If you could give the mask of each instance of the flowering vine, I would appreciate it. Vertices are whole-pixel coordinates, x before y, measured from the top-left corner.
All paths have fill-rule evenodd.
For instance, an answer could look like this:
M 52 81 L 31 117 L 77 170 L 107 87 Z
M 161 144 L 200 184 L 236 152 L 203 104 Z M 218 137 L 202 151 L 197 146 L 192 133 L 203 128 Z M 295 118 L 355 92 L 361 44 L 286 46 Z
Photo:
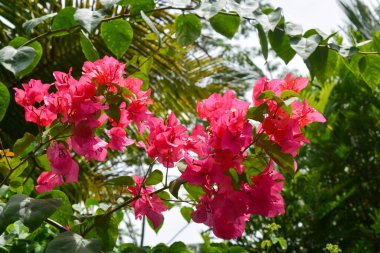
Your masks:
M 212 94 L 209 98 L 197 103 L 198 116 L 205 121 L 205 125 L 197 124 L 190 133 L 186 127 L 181 125 L 172 111 L 166 120 L 155 117 L 148 107 L 152 102 L 150 89 L 144 90 L 140 79 L 125 76 L 125 65 L 110 57 L 105 57 L 94 62 L 84 62 L 82 76 L 77 80 L 70 73 L 54 72 L 55 83 L 45 85 L 39 80 L 31 80 L 20 89 L 16 88 L 16 102 L 25 109 L 25 120 L 50 129 L 57 128 L 68 129 L 69 136 L 60 138 L 51 137 L 46 153 L 51 166 L 51 171 L 42 172 L 37 180 L 36 192 L 42 193 L 66 183 L 78 181 L 79 166 L 74 156 L 82 156 L 88 160 L 105 161 L 108 149 L 122 151 L 128 146 L 134 144 L 145 149 L 148 156 L 156 160 L 168 169 L 175 167 L 177 162 L 181 160 L 187 165 L 179 179 L 170 183 L 179 187 L 185 182 L 200 189 L 202 194 L 195 199 L 195 209 L 191 214 L 192 221 L 212 227 L 214 234 L 223 239 L 237 238 L 243 234 L 246 222 L 252 214 L 273 217 L 285 213 L 284 201 L 281 195 L 284 177 L 276 168 L 281 167 L 292 173 L 297 169 L 294 158 L 302 145 L 309 142 L 301 130 L 308 124 L 314 122 L 325 122 L 325 118 L 305 101 L 299 100 L 299 92 L 307 86 L 307 79 L 301 77 L 293 78 L 290 73 L 283 79 L 267 80 L 265 76 L 256 82 L 253 92 L 252 103 L 237 99 L 232 90 L 227 90 L 224 95 Z M 156 229 L 163 221 L 162 212 L 166 211 L 167 207 L 152 186 L 146 184 L 146 177 L 137 176 L 133 176 L 134 184 L 127 187 L 131 197 L 126 203 L 134 209 L 136 218 L 147 217 Z M 146 133 L 146 139 L 135 140 L 128 136 L 128 128 L 129 124 L 135 124 L 140 133 Z M 170 188 L 166 178 L 163 190 Z

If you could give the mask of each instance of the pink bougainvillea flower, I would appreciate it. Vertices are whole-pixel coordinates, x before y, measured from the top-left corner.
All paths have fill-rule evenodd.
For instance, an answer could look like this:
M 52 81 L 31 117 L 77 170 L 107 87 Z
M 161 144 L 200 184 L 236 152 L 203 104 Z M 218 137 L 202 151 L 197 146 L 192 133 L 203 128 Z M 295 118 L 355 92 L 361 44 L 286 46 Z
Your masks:
M 120 127 L 114 127 L 107 132 L 107 133 L 111 138 L 111 140 L 108 147 L 113 150 L 117 150 L 122 151 L 125 147 L 134 143 L 135 141 L 130 139 L 126 137 L 126 133 L 124 129 Z
M 186 127 L 182 125 L 178 125 L 178 121 L 174 113 L 171 113 L 168 118 L 168 123 L 165 125 L 162 119 L 156 118 L 152 118 L 147 121 L 147 125 L 150 131 L 147 141 L 146 149 L 149 157 L 153 158 L 157 157 L 157 160 L 166 167 L 170 168 L 174 167 L 174 162 L 176 162 L 183 158 L 183 150 L 185 142 L 188 138 L 186 131 Z
M 63 184 L 64 183 L 63 179 L 61 175 L 54 174 L 54 173 L 50 171 L 51 172 L 42 172 L 38 178 L 37 181 L 36 191 L 39 193 L 43 193 L 47 191 L 51 191 L 55 186 L 59 186 Z
M 65 176 L 67 182 L 78 182 L 78 177 L 79 167 L 76 161 L 73 160 L 71 155 L 64 144 L 55 142 L 47 149 L 47 156 L 49 161 L 51 165 L 51 169 L 54 174 Z
M 310 123 L 315 122 L 326 122 L 326 120 L 324 116 L 315 109 L 314 108 L 309 106 L 307 100 L 305 99 L 303 104 L 297 101 L 294 101 L 291 106 L 292 106 L 292 118 L 297 120 L 300 128 L 301 128 Z
M 162 201 L 156 194 L 152 194 L 153 192 L 153 186 L 148 186 L 142 187 L 143 179 L 142 177 L 134 176 L 135 186 L 129 186 L 128 189 L 131 193 L 133 197 L 141 195 L 141 197 L 130 203 L 135 212 L 135 218 L 141 219 L 143 216 L 147 216 L 147 217 L 152 223 L 154 228 L 158 228 L 163 221 L 163 217 L 162 212 L 166 211 L 167 208 Z
M 291 73 L 290 73 L 288 74 L 287 74 L 283 81 L 281 83 L 280 87 L 281 91 L 286 90 L 291 90 L 298 93 L 306 87 L 308 83 L 308 79 L 303 77 L 298 77 L 294 79 L 293 78 Z
M 283 187 L 283 183 L 284 177 L 278 171 L 274 170 L 274 164 L 271 160 L 268 165 L 264 171 L 259 175 L 252 178 L 253 184 L 252 186 L 245 185 L 245 190 L 248 194 L 252 201 L 249 207 L 249 212 L 253 214 L 257 214 L 272 218 L 280 214 L 285 214 L 284 202 L 281 193 Z
M 113 85 L 109 85 L 112 84 L 118 84 L 120 80 L 125 73 L 125 64 L 118 61 L 112 57 L 106 56 L 101 59 L 97 60 L 94 62 L 90 62 L 88 61 L 84 63 L 83 68 L 84 76 L 86 76 L 93 80 L 98 84 L 108 84 L 112 91 L 115 91 Z
M 24 107 L 25 115 L 25 120 L 28 122 L 32 122 L 38 125 L 43 126 L 47 126 L 51 124 L 57 117 L 57 114 L 56 114 L 52 112 L 44 105 L 37 108 L 33 106 L 26 106 Z
M 261 93 L 268 90 L 268 91 L 272 91 L 278 96 L 280 96 L 280 91 L 281 93 L 280 86 L 281 82 L 282 84 L 282 80 L 278 79 L 275 79 L 268 81 L 266 77 L 264 76 L 255 83 L 253 92 L 252 97 L 252 99 L 255 107 L 261 104 L 266 101 L 263 99 L 258 99 Z
M 16 91 L 15 98 L 17 103 L 22 106 L 30 106 L 34 104 L 35 103 L 39 103 L 43 101 L 44 97 L 48 95 L 48 89 L 49 89 L 51 85 L 49 84 L 43 84 L 40 80 L 36 80 L 32 79 L 26 84 L 22 84 L 24 90 L 23 90 L 16 88 L 13 89 Z

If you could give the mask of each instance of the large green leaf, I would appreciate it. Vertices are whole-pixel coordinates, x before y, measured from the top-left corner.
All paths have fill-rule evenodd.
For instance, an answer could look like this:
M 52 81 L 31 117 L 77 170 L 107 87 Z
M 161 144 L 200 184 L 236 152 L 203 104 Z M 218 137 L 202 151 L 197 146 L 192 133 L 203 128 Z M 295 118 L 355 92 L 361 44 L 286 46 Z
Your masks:
M 59 208 L 50 218 L 54 220 L 63 225 L 67 225 L 72 219 L 73 212 L 72 210 L 72 206 L 68 198 L 64 192 L 56 190 L 52 190 L 39 195 L 38 195 L 37 199 L 50 199 L 55 198 L 53 199 L 58 199 L 62 202 Z
M 79 235 L 69 231 L 66 231 L 58 236 L 49 243 L 46 249 L 46 253 L 96 253 L 100 252 L 101 248 L 101 244 L 99 240 L 87 240 Z
M 27 66 L 23 69 L 19 69 L 21 70 L 16 74 L 15 75 L 20 78 L 21 78 L 32 72 L 37 66 L 42 56 L 43 50 L 41 45 L 39 42 L 35 41 L 26 47 L 34 49 L 35 56 L 33 58 L 32 62 Z M 18 50 L 25 47 L 21 46 L 28 41 L 28 39 L 23 37 L 17 37 L 10 42 L 9 41 L 9 46 L 12 46 Z
M 278 165 L 289 173 L 289 174 L 294 175 L 295 171 L 294 164 L 294 159 L 292 155 L 285 153 L 281 152 L 281 147 L 275 143 L 269 140 L 260 140 L 258 143 L 265 151 Z
M 57 199 L 34 199 L 29 197 L 25 195 L 13 195 L 8 202 L 2 211 L 0 215 L 0 235 L 8 225 L 18 220 L 21 220 L 21 222 L 32 230 L 36 229 L 39 226 L 59 208 L 61 204 L 61 201 Z
M 214 30 L 220 34 L 230 39 L 236 34 L 240 25 L 240 17 L 236 15 L 231 15 L 220 13 L 218 13 L 210 19 L 210 23 Z
M 99 215 L 94 218 L 90 219 L 92 223 L 96 223 L 95 227 L 84 237 L 88 239 L 93 238 L 99 239 L 102 243 L 102 249 L 107 252 L 111 252 L 114 247 L 116 243 L 116 241 L 118 237 L 118 223 L 116 219 L 111 215 L 104 218 L 103 215 Z
M 58 12 L 58 13 L 54 18 L 51 29 L 53 30 L 65 28 L 68 28 L 79 24 L 79 22 L 73 18 L 76 11 L 76 9 L 72 7 L 67 7 Z
M 33 28 L 42 23 L 46 20 L 51 18 L 55 16 L 58 13 L 51 13 L 40 17 L 29 20 L 23 23 L 22 27 L 27 34 L 30 34 Z
M 125 54 L 129 47 L 132 41 L 133 35 L 133 30 L 131 26 L 128 21 L 123 20 L 119 19 L 120 20 L 113 20 L 109 22 L 103 23 L 101 26 L 101 35 L 105 43 L 112 53 L 116 55 L 119 58 Z
M 162 183 L 163 177 L 163 173 L 159 170 L 154 170 L 148 177 L 146 180 L 145 184 L 148 185 L 155 185 L 160 183 L 161 181 Z
M 176 37 L 178 43 L 182 46 L 186 46 L 194 42 L 201 34 L 202 24 L 198 17 L 196 15 L 192 14 L 182 14 L 177 17 L 175 21 L 175 25 Z
M 82 52 L 83 52 L 87 60 L 92 61 L 92 62 L 97 60 L 98 58 L 99 60 L 99 55 L 94 46 L 91 42 L 89 38 L 82 32 L 80 34 L 80 43 L 82 48 Z
M 341 57 L 336 51 L 328 49 L 327 47 L 317 47 L 317 48 L 314 53 L 312 53 L 306 62 L 311 74 L 311 76 L 315 76 L 322 82 L 326 81 L 329 77 L 333 76 L 334 72 L 338 69 L 339 63 Z
M 269 31 L 268 36 L 270 43 L 272 48 L 276 53 L 286 64 L 295 56 L 296 52 L 291 48 L 290 44 L 290 40 L 289 36 L 285 33 L 283 25 L 278 28 L 277 28 L 273 31 Z
M 32 145 L 35 140 L 35 137 L 31 134 L 27 132 L 25 132 L 23 137 L 17 140 L 14 145 L 13 151 L 15 155 L 15 156 L 24 155 L 32 151 Z
M 91 33 L 98 25 L 102 20 L 103 18 L 103 14 L 99 11 L 92 11 L 89 9 L 77 9 L 74 15 L 74 19 L 78 21 L 81 26 L 88 32 Z
M 131 186 L 135 185 L 134 179 L 132 177 L 128 176 L 120 176 L 107 181 L 105 183 L 110 185 L 123 186 Z
M 7 87 L 2 83 L 0 81 L 0 122 L 1 122 L 5 115 L 10 101 L 10 94 Z
M 22 71 L 29 67 L 32 63 L 36 55 L 36 53 L 34 49 L 30 47 L 21 47 L 17 49 L 11 46 L 6 46 L 0 50 L 0 62 L 4 67 L 10 71 L 17 77 L 20 73 Z
M 299 55 L 305 60 L 315 51 L 322 39 L 321 35 L 316 34 L 307 38 L 297 37 L 295 37 L 290 40 L 290 44 L 291 46 L 297 53 Z
M 155 4 L 154 0 L 120 0 L 118 4 L 125 6 L 130 5 L 131 7 L 131 14 L 140 14 L 141 11 L 143 11 L 149 15 L 151 13 L 146 11 L 152 10 L 155 8 Z
M 374 90 L 378 87 L 379 87 L 380 81 L 380 56 L 368 55 L 370 56 L 363 57 L 359 62 L 359 68 L 361 76 L 371 89 Z
M 268 57 L 268 42 L 267 35 L 263 29 L 262 25 L 258 24 L 255 26 L 258 32 L 259 39 L 261 48 L 261 50 L 265 59 L 266 61 Z
M 274 31 L 276 27 L 280 21 L 282 16 L 282 10 L 281 8 L 277 8 L 269 13 L 270 14 L 260 13 L 256 13 L 255 17 L 259 24 L 261 24 L 262 27 L 266 34 L 267 33 L 270 31 Z

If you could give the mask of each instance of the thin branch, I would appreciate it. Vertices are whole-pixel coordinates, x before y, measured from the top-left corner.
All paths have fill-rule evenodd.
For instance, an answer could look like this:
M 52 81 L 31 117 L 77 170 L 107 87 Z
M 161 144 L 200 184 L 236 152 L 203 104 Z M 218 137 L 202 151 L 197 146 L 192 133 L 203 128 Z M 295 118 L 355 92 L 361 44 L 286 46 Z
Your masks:
M 47 218 L 46 220 L 46 224 L 47 223 L 55 227 L 61 232 L 69 231 L 68 230 L 68 229 L 62 225 L 55 221 L 49 218 Z

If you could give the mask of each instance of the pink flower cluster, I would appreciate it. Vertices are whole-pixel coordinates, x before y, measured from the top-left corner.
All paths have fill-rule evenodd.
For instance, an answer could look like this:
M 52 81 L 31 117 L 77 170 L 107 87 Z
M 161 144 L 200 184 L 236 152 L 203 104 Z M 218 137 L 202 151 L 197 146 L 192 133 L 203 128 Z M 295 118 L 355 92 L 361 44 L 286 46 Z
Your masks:
M 105 161 L 108 148 L 112 150 L 123 151 L 125 147 L 136 142 L 126 136 L 126 129 L 133 121 L 141 133 L 147 128 L 149 132 L 145 142 L 140 141 L 136 144 L 145 149 L 149 157 L 155 159 L 167 168 L 172 168 L 179 160 L 184 159 L 188 165 L 180 178 L 194 186 L 200 186 L 204 193 L 198 200 L 191 217 L 196 223 L 204 223 L 212 228 L 216 236 L 225 239 L 238 238 L 244 231 L 246 221 L 253 215 L 262 215 L 268 217 L 274 217 L 285 212 L 284 203 L 281 193 L 284 177 L 276 169 L 268 152 L 267 167 L 260 174 L 243 179 L 247 168 L 242 164 L 248 158 L 252 147 L 260 146 L 258 135 L 280 146 L 282 153 L 296 156 L 298 150 L 307 140 L 300 129 L 312 122 L 325 122 L 325 118 L 305 101 L 302 103 L 295 99 L 287 107 L 280 98 L 285 91 L 292 96 L 306 87 L 308 80 L 300 77 L 294 79 L 290 74 L 283 79 L 267 80 L 265 76 L 256 82 L 253 92 L 253 106 L 259 106 L 264 104 L 267 109 L 263 115 L 264 119 L 255 130 L 247 116 L 251 103 L 237 99 L 233 91 L 227 90 L 224 95 L 214 94 L 197 104 L 198 116 L 208 122 L 207 129 L 198 123 L 191 133 L 187 135 L 187 128 L 179 123 L 173 112 L 169 115 L 167 121 L 154 117 L 146 106 L 152 103 L 150 96 L 151 91 L 142 89 L 143 81 L 132 77 L 125 77 L 125 65 L 108 56 L 94 62 L 86 62 L 83 67 L 83 73 L 77 81 L 70 73 L 53 72 L 55 80 L 54 84 L 44 84 L 39 80 L 32 80 L 20 89 L 15 88 L 17 103 L 24 107 L 26 121 L 31 122 L 43 127 L 58 127 L 64 132 L 70 132 L 68 137 L 51 136 L 51 143 L 47 150 L 47 156 L 51 166 L 51 171 L 42 173 L 37 180 L 36 190 L 41 193 L 67 182 L 78 182 L 79 167 L 72 155 L 76 154 L 84 157 L 88 160 Z M 134 199 L 131 203 L 136 219 L 147 215 L 156 229 L 163 221 L 163 213 L 167 208 L 151 186 L 146 186 L 143 177 L 134 176 L 135 186 L 129 186 L 128 190 Z M 238 186 L 233 175 L 239 177 Z M 270 93 L 270 96 L 262 96 L 263 92 Z
M 247 148 L 254 144 L 252 126 L 246 118 L 247 110 L 251 104 L 237 99 L 231 91 L 227 91 L 223 97 L 215 93 L 207 99 L 197 104 L 198 115 L 202 118 L 207 120 L 209 124 L 206 132 L 200 124 L 196 126 L 185 145 L 185 159 L 188 165 L 181 177 L 191 184 L 201 186 L 205 193 L 196 206 L 196 210 L 192 214 L 192 219 L 196 222 L 205 224 L 213 228 L 214 234 L 221 238 L 228 239 L 240 237 L 244 231 L 246 222 L 252 214 L 274 217 L 285 212 L 283 199 L 281 193 L 284 177 L 274 169 L 274 164 L 271 159 L 264 171 L 257 176 L 252 177 L 252 184 L 241 182 L 240 190 L 235 189 L 228 171 L 234 169 L 239 176 L 244 173 L 243 161 L 247 155 Z M 283 80 L 276 79 L 269 81 L 264 77 L 255 84 L 253 95 L 253 102 L 255 106 L 266 102 L 268 106 L 268 112 L 264 120 L 258 127 L 257 132 L 264 135 L 268 135 L 269 139 L 281 146 L 282 153 L 289 153 L 294 156 L 303 143 L 308 141 L 303 135 L 300 129 L 310 122 L 325 122 L 324 117 L 313 108 L 307 105 L 307 100 L 302 104 L 296 100 L 291 103 L 292 113 L 286 113 L 275 100 L 261 100 L 257 98 L 264 91 L 268 90 L 272 91 L 279 97 L 282 91 L 289 90 L 299 93 L 307 84 L 307 79 L 298 77 L 294 80 L 290 74 Z
M 24 107 L 25 113 L 25 120 L 41 126 L 50 126 L 54 122 L 60 122 L 59 127 L 70 129 L 71 136 L 64 143 L 53 141 L 47 152 L 52 171 L 48 172 L 43 172 L 38 179 L 37 191 L 42 192 L 53 189 L 56 185 L 58 186 L 65 182 L 76 182 L 78 177 L 78 165 L 71 157 L 69 149 L 89 160 L 104 161 L 107 155 L 107 148 L 120 151 L 135 142 L 127 137 L 125 129 L 132 121 L 141 127 L 141 123 L 151 118 L 152 114 L 145 106 L 152 103 L 150 96 L 150 90 L 145 91 L 141 89 L 143 82 L 139 79 L 131 77 L 125 78 L 125 65 L 110 57 L 105 57 L 94 62 L 84 62 L 83 73 L 79 80 L 72 77 L 71 72 L 65 73 L 57 71 L 53 73 L 55 80 L 54 84 L 44 84 L 39 80 L 32 80 L 22 85 L 23 89 L 15 88 L 15 97 L 18 104 Z M 110 129 L 104 131 L 110 138 L 109 143 L 94 132 L 97 128 L 105 124 L 108 119 Z M 107 115 L 120 115 L 113 118 Z M 113 110 L 114 114 L 109 111 Z
M 268 106 L 268 115 L 259 127 L 258 131 L 263 131 L 269 136 L 270 140 L 276 143 L 280 146 L 283 153 L 288 153 L 294 156 L 296 155 L 298 149 L 305 143 L 309 143 L 309 140 L 305 138 L 301 130 L 306 125 L 312 122 L 325 122 L 325 118 L 315 109 L 309 106 L 306 99 L 303 104 L 296 100 L 291 103 L 292 114 L 286 112 L 283 108 L 279 107 L 275 101 L 271 100 L 259 99 L 260 94 L 265 91 L 273 91 L 279 98 L 283 91 L 289 90 L 298 93 L 306 87 L 308 81 L 306 78 L 298 77 L 293 80 L 291 74 L 288 74 L 284 80 L 276 79 L 269 81 L 264 77 L 258 80 L 255 85 L 253 93 L 253 100 L 255 107 L 265 102 Z

